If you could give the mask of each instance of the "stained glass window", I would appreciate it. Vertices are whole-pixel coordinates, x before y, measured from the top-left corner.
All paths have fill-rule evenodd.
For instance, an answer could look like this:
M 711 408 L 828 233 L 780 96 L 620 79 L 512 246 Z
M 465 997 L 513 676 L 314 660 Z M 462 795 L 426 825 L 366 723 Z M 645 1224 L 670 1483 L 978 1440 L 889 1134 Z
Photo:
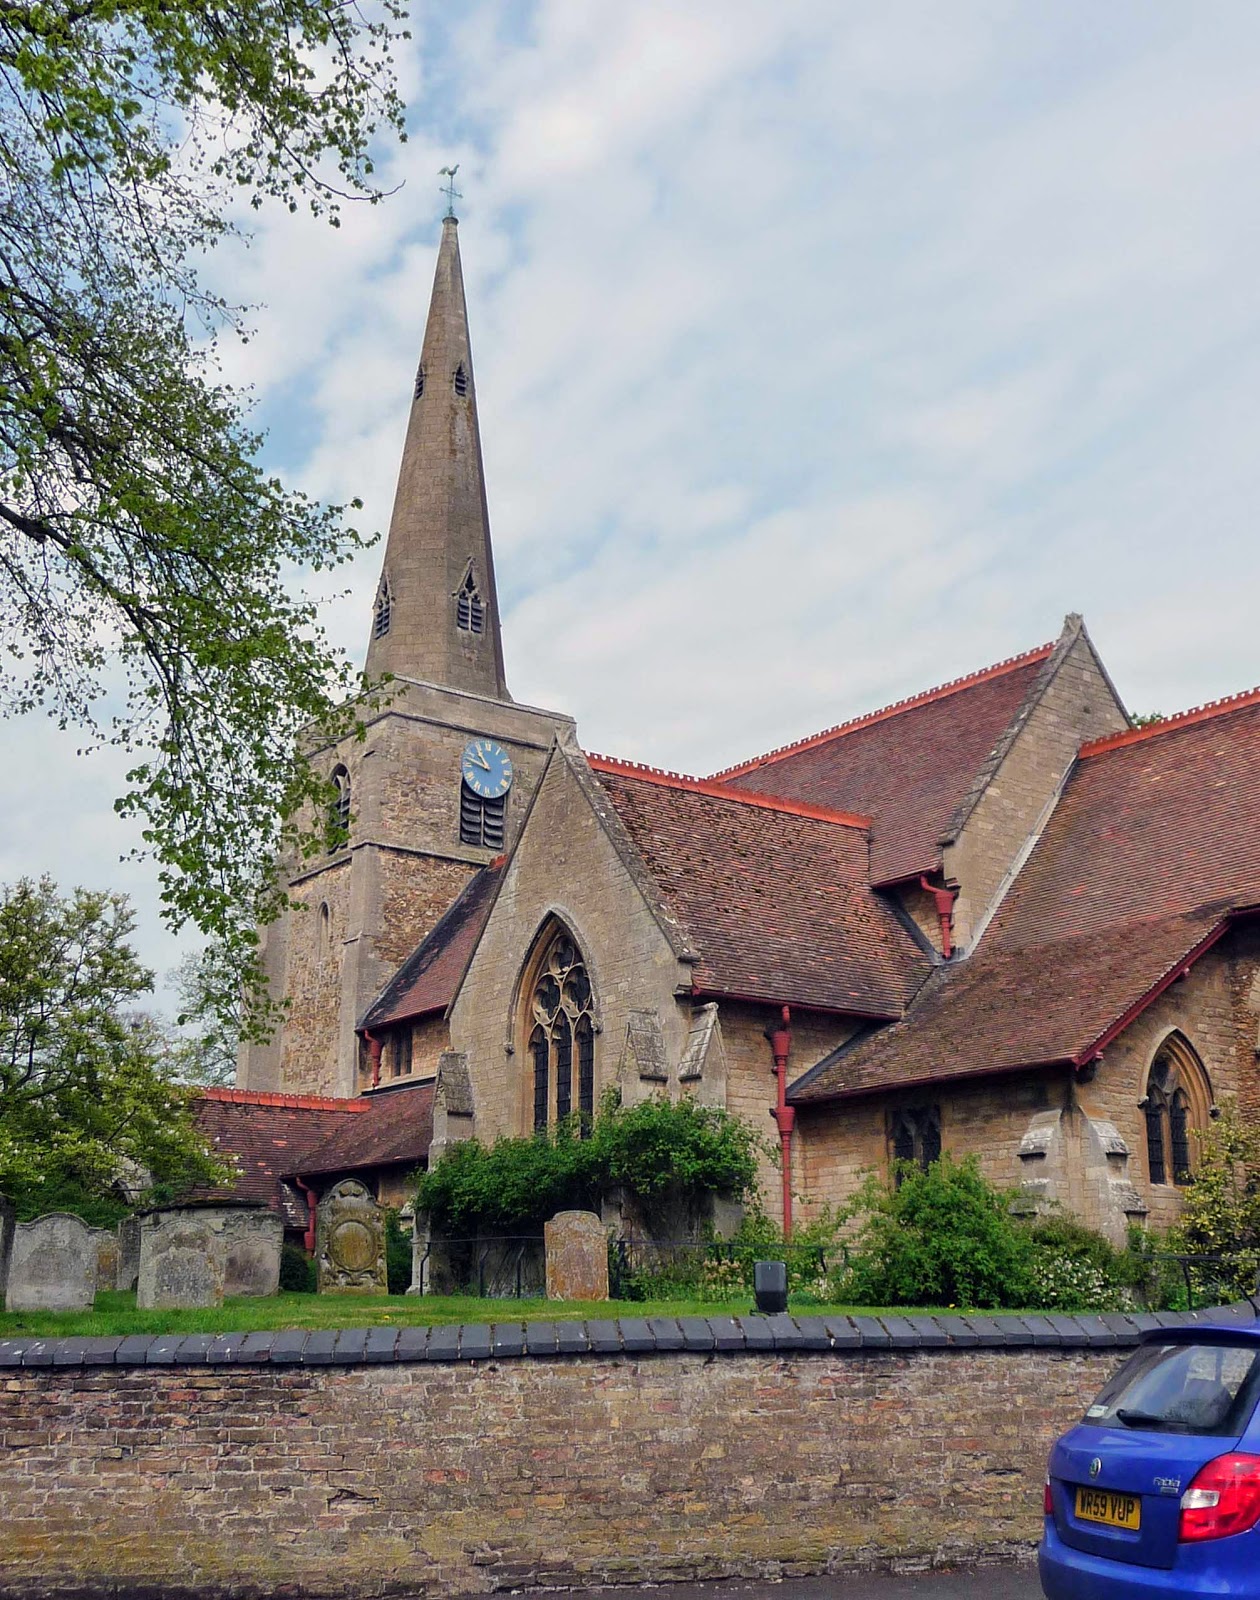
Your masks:
M 1155 1184 L 1172 1183 L 1181 1187 L 1190 1182 L 1193 1174 L 1192 1133 L 1205 1127 L 1211 1108 L 1211 1092 L 1204 1069 L 1187 1041 L 1177 1033 L 1166 1039 L 1153 1060 L 1148 1076 L 1146 1096 L 1142 1104 L 1145 1122 L 1149 1182 Z

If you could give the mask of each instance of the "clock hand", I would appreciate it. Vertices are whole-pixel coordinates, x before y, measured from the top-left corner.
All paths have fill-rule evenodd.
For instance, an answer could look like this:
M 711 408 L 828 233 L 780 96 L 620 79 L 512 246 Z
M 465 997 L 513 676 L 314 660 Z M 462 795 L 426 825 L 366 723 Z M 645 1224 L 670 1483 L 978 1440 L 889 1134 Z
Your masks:
M 491 770 L 490 765 L 479 752 L 474 751 L 473 756 L 474 762 L 488 772 Z

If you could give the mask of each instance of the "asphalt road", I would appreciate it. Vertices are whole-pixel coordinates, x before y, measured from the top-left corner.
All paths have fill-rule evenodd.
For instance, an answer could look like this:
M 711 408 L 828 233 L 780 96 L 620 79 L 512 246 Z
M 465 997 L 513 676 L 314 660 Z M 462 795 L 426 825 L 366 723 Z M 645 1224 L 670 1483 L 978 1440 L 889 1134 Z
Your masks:
M 907 1575 L 856 1575 L 790 1580 L 735 1580 L 715 1583 L 606 1588 L 566 1593 L 566 1600 L 1043 1600 L 1034 1565 L 1022 1564 L 1017 1566 L 989 1567 Z

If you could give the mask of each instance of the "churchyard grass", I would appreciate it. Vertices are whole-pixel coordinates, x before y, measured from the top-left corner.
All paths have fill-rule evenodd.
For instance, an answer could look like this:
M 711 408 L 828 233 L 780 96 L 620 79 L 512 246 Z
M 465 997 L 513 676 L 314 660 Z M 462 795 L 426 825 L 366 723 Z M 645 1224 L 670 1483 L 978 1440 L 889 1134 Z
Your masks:
M 383 1325 L 422 1325 L 657 1316 L 740 1316 L 752 1308 L 741 1301 L 614 1301 L 595 1303 L 483 1298 L 472 1296 L 385 1296 L 281 1294 L 271 1298 L 232 1298 L 219 1307 L 182 1310 L 137 1310 L 134 1293 L 99 1292 L 92 1312 L 52 1313 L 0 1313 L 0 1338 L 28 1335 L 50 1337 L 142 1334 L 242 1332 L 259 1330 L 349 1328 Z M 802 1316 L 842 1313 L 909 1315 L 930 1314 L 947 1308 L 895 1308 L 841 1307 L 792 1302 L 789 1311 Z

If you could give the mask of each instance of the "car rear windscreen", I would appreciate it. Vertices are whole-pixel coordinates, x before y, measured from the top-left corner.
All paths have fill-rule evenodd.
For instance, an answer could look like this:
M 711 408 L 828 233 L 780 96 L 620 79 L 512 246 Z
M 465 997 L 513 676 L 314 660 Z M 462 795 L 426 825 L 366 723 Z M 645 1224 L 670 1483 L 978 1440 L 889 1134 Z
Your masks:
M 1234 1436 L 1241 1433 L 1260 1393 L 1260 1345 L 1241 1343 L 1151 1344 L 1143 1347 L 1125 1364 L 1088 1409 L 1083 1420 L 1090 1424 L 1204 1435 Z

